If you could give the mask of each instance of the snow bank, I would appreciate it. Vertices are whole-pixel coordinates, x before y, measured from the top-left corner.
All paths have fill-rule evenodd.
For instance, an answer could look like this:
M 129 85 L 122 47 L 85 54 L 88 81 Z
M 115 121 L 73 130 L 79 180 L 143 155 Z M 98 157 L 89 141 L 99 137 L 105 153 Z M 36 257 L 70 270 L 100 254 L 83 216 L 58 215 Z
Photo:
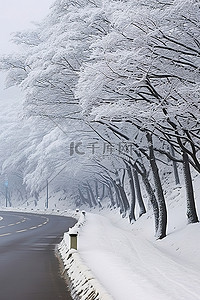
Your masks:
M 77 299 L 86 300 L 114 300 L 105 290 L 101 285 L 95 278 L 91 271 L 83 262 L 77 250 L 73 249 L 69 249 L 69 238 L 68 233 L 65 233 L 63 239 L 59 245 L 58 248 L 59 251 L 64 264 L 64 268 L 65 268 L 64 272 L 66 272 L 70 282 L 69 287 L 73 298 L 79 300 Z M 85 223 L 85 213 L 81 213 L 79 220 L 73 228 L 73 232 L 79 232 L 80 227 Z
M 79 244 L 79 252 L 82 259 L 86 265 L 90 268 L 97 279 L 112 296 L 116 300 L 132 299 L 149 300 L 200 300 L 200 237 L 199 233 L 200 223 L 187 225 L 181 220 L 180 204 L 170 212 L 175 223 L 170 224 L 169 234 L 165 239 L 157 241 L 153 236 L 153 220 L 150 214 L 143 215 L 134 225 L 129 225 L 126 219 L 120 220 L 117 213 L 102 211 L 102 215 L 91 213 L 87 213 L 87 222 L 80 229 Z M 178 216 L 181 227 L 174 229 L 176 220 Z

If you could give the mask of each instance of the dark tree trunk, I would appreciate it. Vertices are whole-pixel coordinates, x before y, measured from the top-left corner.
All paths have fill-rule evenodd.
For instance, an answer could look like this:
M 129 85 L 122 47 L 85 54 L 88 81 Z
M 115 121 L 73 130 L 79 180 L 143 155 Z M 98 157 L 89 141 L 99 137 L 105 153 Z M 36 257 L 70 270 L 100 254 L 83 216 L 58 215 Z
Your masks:
M 83 203 L 81 204 L 88 204 L 88 202 L 86 198 L 84 196 L 80 189 L 78 189 L 81 202 Z
M 92 189 L 89 183 L 87 181 L 87 184 L 91 197 L 92 206 L 96 206 L 97 205 L 97 201 L 96 200 Z
M 130 165 L 127 165 L 129 164 L 125 162 L 125 163 L 127 170 L 128 178 L 130 189 L 130 197 L 131 203 L 129 217 L 130 222 L 131 222 L 136 220 L 135 215 L 135 206 L 136 200 L 135 191 L 135 187 L 133 179 L 133 177 Z
M 125 176 L 126 172 L 124 168 L 123 170 L 122 177 L 120 181 L 121 181 L 121 185 L 124 189 L 125 183 Z
M 117 187 L 115 181 L 113 181 L 113 185 L 115 192 L 115 196 L 117 207 L 121 209 L 121 204 L 120 201 L 121 203 L 119 192 Z
M 187 153 L 185 152 L 183 152 L 183 168 L 185 181 L 186 191 L 187 210 L 187 215 L 188 223 L 196 223 L 198 222 L 198 218 L 196 209 L 195 204 L 194 194 L 192 181 L 190 167 Z
M 144 173 L 140 175 L 142 175 L 142 179 L 148 195 L 152 206 L 155 222 L 155 237 L 157 233 L 158 232 L 159 224 L 159 210 L 157 201 L 152 187 L 146 175 Z
M 118 187 L 120 194 L 124 207 L 125 211 L 125 216 L 126 214 L 130 208 L 130 207 L 127 196 L 124 189 L 119 182 L 117 185 L 117 182 L 116 184 Z
M 98 182 L 99 181 L 95 180 L 95 191 L 97 199 L 99 196 L 99 187 Z
M 148 174 L 146 169 L 144 165 L 141 161 L 141 157 L 139 152 L 138 154 L 137 152 L 138 158 L 140 158 L 140 163 L 134 164 L 133 167 L 141 176 L 144 186 L 149 197 L 149 200 L 152 206 L 154 218 L 154 220 L 155 236 L 156 236 L 159 226 L 159 211 L 158 204 L 154 191 L 148 178 Z
M 114 207 L 115 207 L 115 203 L 116 204 L 114 200 L 112 189 L 111 183 L 108 183 L 108 194 L 110 198 L 111 202 L 111 206 Z
M 92 206 L 92 201 L 89 189 L 90 188 L 86 187 L 87 197 L 87 201 L 90 207 L 90 209 L 93 205 Z
M 161 239 L 165 237 L 166 236 L 167 220 L 167 212 L 164 195 L 162 187 L 158 169 L 154 153 L 152 135 L 149 133 L 146 134 L 149 150 L 149 158 L 152 171 L 155 185 L 155 189 L 157 197 L 158 204 L 159 210 L 159 225 L 158 230 L 156 236 L 159 239 Z
M 159 209 L 158 204 L 154 191 L 148 178 L 148 173 L 143 163 L 142 162 L 141 155 L 138 151 L 137 154 L 139 161 L 133 165 L 132 165 L 135 170 L 136 170 L 138 174 L 140 174 L 145 188 L 147 193 L 149 197 L 149 200 L 152 206 L 154 218 L 154 219 L 155 237 L 157 233 L 159 226 Z
M 105 185 L 103 183 L 102 188 L 102 193 L 100 198 L 103 199 L 105 195 Z
M 135 189 L 137 197 L 138 204 L 140 209 L 139 216 L 139 217 L 143 215 L 145 212 L 146 214 L 146 210 L 143 200 L 140 187 L 140 184 L 137 171 L 134 169 L 133 168 L 133 172 L 135 184 Z
M 123 200 L 122 200 L 120 191 L 118 186 L 115 181 L 113 181 L 113 185 L 115 189 L 116 195 L 116 201 L 118 202 L 120 210 L 120 214 L 124 216 L 125 216 L 126 212 L 126 211 Z
M 175 180 L 176 185 L 180 184 L 180 180 L 178 172 L 177 162 L 176 161 L 172 161 L 173 165 L 174 174 Z M 174 158 L 175 156 L 175 154 L 174 149 L 171 145 L 171 153 Z

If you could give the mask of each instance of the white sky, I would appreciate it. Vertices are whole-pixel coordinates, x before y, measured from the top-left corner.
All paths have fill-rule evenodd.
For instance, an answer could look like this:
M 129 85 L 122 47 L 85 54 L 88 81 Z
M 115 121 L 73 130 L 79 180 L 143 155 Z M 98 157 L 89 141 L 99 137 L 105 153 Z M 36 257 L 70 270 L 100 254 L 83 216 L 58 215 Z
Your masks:
M 0 0 L 0 55 L 7 53 L 12 51 L 14 47 L 10 41 L 10 34 L 13 32 L 31 28 L 34 26 L 31 22 L 37 22 L 43 19 L 47 15 L 49 11 L 49 7 L 54 3 L 54 0 Z
M 16 31 L 25 30 L 30 28 L 34 28 L 33 22 L 38 22 L 42 20 L 49 12 L 49 8 L 56 0 L 0 0 L 0 55 L 11 53 L 15 51 L 16 46 L 12 44 L 11 39 L 11 33 Z M 0 101 L 4 101 L 6 99 L 10 99 L 20 97 L 20 95 L 16 88 L 12 88 L 7 90 L 4 89 L 4 85 L 5 75 L 0 72 Z

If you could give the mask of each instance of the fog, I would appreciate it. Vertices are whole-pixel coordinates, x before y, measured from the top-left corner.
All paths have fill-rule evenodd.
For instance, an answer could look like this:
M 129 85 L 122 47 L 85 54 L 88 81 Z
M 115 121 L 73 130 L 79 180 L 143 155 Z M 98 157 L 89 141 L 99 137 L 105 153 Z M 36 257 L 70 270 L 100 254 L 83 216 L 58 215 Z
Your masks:
M 16 48 L 11 42 L 11 33 L 17 31 L 24 30 L 29 28 L 33 28 L 34 22 L 38 22 L 44 18 L 49 12 L 49 8 L 55 0 L 41 0 L 43 1 L 37 0 L 8 0 L 6 1 L 0 0 L 0 9 L 1 13 L 0 22 L 0 35 L 1 39 L 0 50 L 0 54 L 8 53 L 12 52 Z

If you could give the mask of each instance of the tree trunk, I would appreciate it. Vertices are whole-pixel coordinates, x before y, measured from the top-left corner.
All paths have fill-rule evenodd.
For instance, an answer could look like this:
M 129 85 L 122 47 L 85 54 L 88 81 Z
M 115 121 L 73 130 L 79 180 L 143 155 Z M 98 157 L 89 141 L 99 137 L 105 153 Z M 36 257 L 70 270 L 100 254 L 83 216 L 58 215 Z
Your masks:
M 162 187 L 158 169 L 154 153 L 152 135 L 149 133 L 146 134 L 149 150 L 149 155 L 150 163 L 153 175 L 155 185 L 155 189 L 157 197 L 158 204 L 159 210 L 159 225 L 158 230 L 156 236 L 159 239 L 161 239 L 165 237 L 166 236 L 167 220 L 167 212 L 164 195 Z
M 102 184 L 102 193 L 100 198 L 103 199 L 105 195 L 105 186 L 106 185 Z
M 116 203 L 118 208 L 121 208 L 120 199 L 119 192 L 114 181 L 113 182 L 113 186 L 115 191 L 115 195 Z
M 152 206 L 155 222 L 155 237 L 158 231 L 159 225 L 159 210 L 157 201 L 152 187 L 146 175 L 144 173 L 140 175 L 142 175 L 142 179 L 148 195 Z
M 87 201 L 91 209 L 92 205 L 93 207 L 92 202 L 90 192 L 88 187 L 86 187 L 87 197 Z
M 136 220 L 135 215 L 135 204 L 136 200 L 135 191 L 135 187 L 133 179 L 133 177 L 132 173 L 131 168 L 128 164 L 128 163 L 125 162 L 125 163 L 127 170 L 128 178 L 130 189 L 130 197 L 131 203 L 129 217 L 130 222 L 134 221 Z
M 88 202 L 86 198 L 84 196 L 80 189 L 78 189 L 80 198 L 83 205 L 84 204 L 88 204 Z
M 121 185 L 120 183 L 116 183 L 116 184 L 118 187 L 120 194 L 124 207 L 125 211 L 125 214 L 124 217 L 128 211 L 130 208 L 130 207 L 127 196 L 124 189 Z
M 98 182 L 99 181 L 95 180 L 95 188 L 96 198 L 100 197 L 99 196 L 99 187 Z
M 146 169 L 144 165 L 141 161 L 141 157 L 139 152 L 138 154 L 137 152 L 138 158 L 140 158 L 140 163 L 138 164 L 133 165 L 133 167 L 141 176 L 144 186 L 149 197 L 149 200 L 152 206 L 154 218 L 154 220 L 155 236 L 156 236 L 158 230 L 159 224 L 159 210 L 158 205 L 154 191 L 150 183 L 148 178 L 148 174 Z
M 110 198 L 111 202 L 111 206 L 114 207 L 115 207 L 115 204 L 117 203 L 115 203 L 112 190 L 111 183 L 108 182 L 108 194 Z
M 175 180 L 176 185 L 180 184 L 180 181 L 178 171 L 177 162 L 176 161 L 172 161 L 173 165 L 174 174 Z M 171 145 L 171 153 L 174 158 L 175 156 L 175 154 L 174 149 Z
M 199 222 L 198 220 L 197 211 L 196 211 L 194 195 L 193 187 L 191 175 L 189 163 L 188 156 L 186 152 L 183 152 L 183 168 L 185 181 L 186 191 L 187 210 L 187 215 L 188 223 L 195 223 Z
M 119 188 L 115 181 L 113 179 L 113 185 L 115 189 L 116 195 L 116 200 L 118 203 L 120 210 L 120 214 L 124 216 L 125 216 L 126 212 L 126 211 L 123 200 L 122 201 L 120 190 L 119 192 Z
M 135 189 L 137 197 L 138 204 L 140 209 L 139 216 L 140 218 L 145 212 L 146 214 L 146 210 L 143 200 L 140 187 L 140 184 L 137 171 L 134 168 L 133 170 L 133 174 L 135 182 Z
M 87 181 L 87 184 L 91 197 L 92 206 L 96 206 L 97 205 L 97 201 L 96 200 L 92 189 L 89 183 Z
M 126 172 L 124 168 L 123 171 L 122 176 L 120 181 L 121 183 L 121 185 L 124 189 L 125 185 L 125 176 Z

